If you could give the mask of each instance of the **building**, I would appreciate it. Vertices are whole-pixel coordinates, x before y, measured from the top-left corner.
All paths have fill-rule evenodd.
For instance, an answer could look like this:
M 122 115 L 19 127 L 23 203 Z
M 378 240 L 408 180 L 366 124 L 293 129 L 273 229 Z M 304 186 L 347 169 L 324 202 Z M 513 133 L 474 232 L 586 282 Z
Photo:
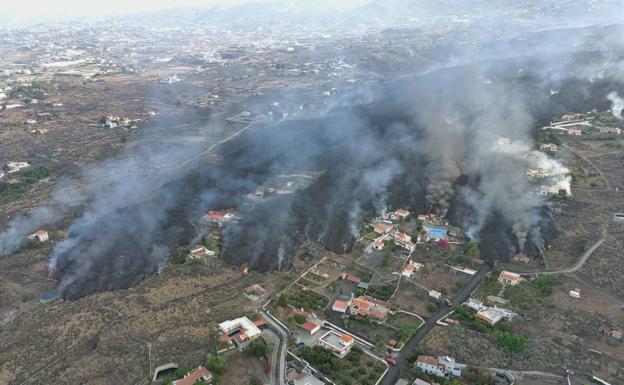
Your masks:
M 18 172 L 25 168 L 30 167 L 30 164 L 26 162 L 9 162 L 4 165 L 3 169 L 9 174 Z
M 579 288 L 575 288 L 575 289 L 570 291 L 569 294 L 569 296 L 576 299 L 580 299 L 581 297 L 581 289 Z
M 425 373 L 441 377 L 446 377 L 450 376 L 455 377 L 460 377 L 462 372 L 466 365 L 457 363 L 453 358 L 446 356 L 439 356 L 437 359 L 431 356 L 419 355 L 416 361 L 417 367 Z
M 543 143 L 545 144 L 541 144 L 539 148 L 541 151 L 550 152 L 557 152 L 558 150 L 557 145 L 550 143 Z
M 313 335 L 320 330 L 321 326 L 318 324 L 308 321 L 307 321 L 297 326 L 300 328 L 305 331 L 310 335 Z
M 342 313 L 346 313 L 348 309 L 349 305 L 348 302 L 340 300 L 336 300 L 332 306 L 332 310 L 335 311 Z
M 293 383 L 295 384 L 293 385 L 325 385 L 325 383 L 316 377 L 312 374 L 308 374 Z
M 386 223 L 378 223 L 373 226 L 373 231 L 379 234 L 384 234 L 388 233 L 393 230 L 394 226 L 394 225 Z
M 405 277 L 410 278 L 413 274 L 415 271 L 419 271 L 422 266 L 422 264 L 418 263 L 412 263 L 410 260 L 405 266 L 401 274 Z
M 435 290 L 430 290 L 429 292 L 429 296 L 437 300 L 441 298 L 442 294 L 439 292 Z
M 211 373 L 206 367 L 199 366 L 199 367 L 188 373 L 181 379 L 172 382 L 173 385 L 192 385 L 199 381 L 204 381 L 208 384 L 212 384 L 212 380 L 213 378 Z
M 372 246 L 374 250 L 380 251 L 384 249 L 384 241 L 379 239 L 374 241 Z
M 357 297 L 352 299 L 349 304 L 349 313 L 353 315 L 357 315 L 361 317 L 365 317 L 370 318 L 376 321 L 382 322 L 386 319 L 390 311 L 390 306 L 383 303 L 375 300 L 371 298 L 362 296 L 363 297 Z
M 245 293 L 249 296 L 261 297 L 265 295 L 267 293 L 265 289 L 263 288 L 258 284 L 255 284 L 245 289 Z
M 361 278 L 353 274 L 344 272 L 340 274 L 342 278 L 343 279 L 347 281 L 352 284 L 356 285 L 360 283 L 361 282 Z
M 469 298 L 469 300 L 465 303 L 468 307 L 473 309 L 476 311 L 477 311 L 481 310 L 484 306 L 482 301 L 474 298 Z
M 477 317 L 482 320 L 488 324 L 492 326 L 494 325 L 503 319 L 508 318 L 505 310 L 494 307 L 482 307 L 476 314 Z
M 509 285 L 514 286 L 520 283 L 522 279 L 520 275 L 519 274 L 503 270 L 499 275 L 498 282 L 504 285 Z
M 350 352 L 354 342 L 353 337 L 346 334 L 339 334 L 333 331 L 330 331 L 325 334 L 319 339 L 319 344 L 324 347 L 332 351 L 336 355 L 341 358 L 343 358 Z
M 606 325 L 599 326 L 599 330 L 600 334 L 608 336 L 618 340 L 622 340 L 623 334 L 621 330 L 615 329 Z
M 410 251 L 412 251 L 414 247 L 411 236 L 405 233 L 398 231 L 394 231 L 390 233 L 390 234 L 396 242 L 398 244 Z
M 203 258 L 209 256 L 214 256 L 215 254 L 213 251 L 209 250 L 204 246 L 203 245 L 199 245 L 190 250 L 187 256 L 187 258 L 192 259 L 196 259 Z
M 251 342 L 257 339 L 261 336 L 261 331 L 255 324 L 246 317 L 241 317 L 236 319 L 223 322 L 219 324 L 219 331 L 222 336 L 227 336 L 230 341 L 241 351 L 245 349 Z
M 576 127 L 572 127 L 568 129 L 568 135 L 578 136 L 582 136 L 582 131 L 580 128 Z
M 403 219 L 407 218 L 410 214 L 411 213 L 407 210 L 403 209 L 397 209 L 394 213 L 394 214 L 397 218 L 401 218 Z
M 34 240 L 36 239 L 40 241 L 40 242 L 44 242 L 48 240 L 49 240 L 49 235 L 47 231 L 43 230 L 39 230 L 34 233 L 28 236 L 27 238 L 30 240 Z
M 605 134 L 613 134 L 620 135 L 621 133 L 621 129 L 616 127 L 599 127 L 600 133 Z

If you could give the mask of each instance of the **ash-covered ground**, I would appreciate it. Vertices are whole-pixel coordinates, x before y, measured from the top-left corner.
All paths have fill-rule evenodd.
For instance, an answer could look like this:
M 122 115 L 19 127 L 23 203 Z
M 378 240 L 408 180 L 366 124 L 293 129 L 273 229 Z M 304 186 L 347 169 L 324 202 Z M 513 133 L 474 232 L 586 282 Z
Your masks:
M 340 98 L 333 108 L 317 118 L 260 124 L 218 147 L 216 165 L 198 161 L 205 149 L 201 143 L 167 142 L 178 134 L 156 127 L 126 155 L 85 173 L 85 185 L 72 192 L 76 199 L 57 194 L 47 206 L 13 222 L 2 238 L 23 239 L 22 235 L 77 206 L 85 208 L 69 229 L 71 236 L 56 246 L 50 261 L 64 298 L 75 299 L 95 292 L 133 286 L 145 276 L 160 271 L 177 245 L 188 243 L 199 235 L 195 223 L 208 210 L 236 207 L 266 181 L 278 175 L 308 171 L 321 171 L 319 179 L 303 190 L 258 202 L 245 210 L 243 220 L 226 225 L 222 237 L 224 258 L 233 265 L 246 263 L 258 270 L 285 269 L 298 245 L 307 240 L 320 243 L 329 250 L 339 253 L 349 252 L 356 238 L 359 219 L 401 206 L 415 212 L 447 212 L 449 220 L 481 243 L 482 254 L 487 260 L 504 259 L 520 251 L 535 255 L 558 232 L 545 199 L 536 194 L 525 176 L 536 127 L 550 117 L 571 110 L 611 106 L 605 95 L 623 88 L 608 75 L 596 80 L 577 75 L 578 68 L 568 63 L 551 69 L 546 62 L 570 63 L 580 58 L 576 57 L 501 61 L 440 69 L 427 74 L 368 85 Z M 544 155 L 539 161 L 562 172 L 556 182 L 569 189 L 563 167 Z M 600 68 L 611 60 L 589 52 L 591 64 Z M 20 242 L 4 242 L 4 253 L 10 252 Z M 499 146 L 498 139 L 509 138 L 510 145 Z

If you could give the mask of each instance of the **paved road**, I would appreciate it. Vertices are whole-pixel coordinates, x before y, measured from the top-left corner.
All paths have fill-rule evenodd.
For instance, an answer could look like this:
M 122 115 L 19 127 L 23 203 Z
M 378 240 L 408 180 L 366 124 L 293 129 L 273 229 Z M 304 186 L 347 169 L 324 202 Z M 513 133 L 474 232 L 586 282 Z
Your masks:
M 277 322 L 273 317 L 266 312 L 262 310 L 260 312 L 265 319 L 266 319 L 272 330 L 278 334 L 280 341 L 276 348 L 278 352 L 272 356 L 277 358 L 272 361 L 272 373 L 271 378 L 274 378 L 274 385 L 285 385 L 286 358 L 288 338 L 288 330 Z
M 452 311 L 453 307 L 446 304 L 434 314 L 428 318 L 415 335 L 410 338 L 396 358 L 397 365 L 390 368 L 382 383 L 384 385 L 394 385 L 399 378 L 400 368 L 407 364 L 407 356 L 414 351 L 418 343 L 431 331 L 438 321 L 445 317 Z M 464 287 L 460 292 L 456 294 L 450 302 L 453 306 L 458 305 L 466 301 L 484 278 L 486 273 L 492 268 L 485 263 L 472 277 L 470 281 Z

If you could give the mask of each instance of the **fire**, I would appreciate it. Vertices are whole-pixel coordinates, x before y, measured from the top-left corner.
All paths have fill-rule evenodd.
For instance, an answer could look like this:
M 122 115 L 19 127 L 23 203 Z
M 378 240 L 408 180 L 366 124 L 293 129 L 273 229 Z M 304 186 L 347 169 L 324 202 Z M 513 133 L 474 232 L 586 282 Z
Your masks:
M 247 264 L 245 263 L 243 266 L 243 270 L 242 268 L 243 273 L 247 274 L 249 273 L 249 269 Z

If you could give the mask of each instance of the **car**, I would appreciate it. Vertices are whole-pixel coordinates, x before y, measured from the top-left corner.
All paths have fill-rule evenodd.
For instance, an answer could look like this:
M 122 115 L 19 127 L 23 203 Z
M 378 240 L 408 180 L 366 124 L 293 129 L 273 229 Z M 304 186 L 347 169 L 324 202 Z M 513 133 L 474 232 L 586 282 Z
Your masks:
M 297 344 L 297 348 L 301 349 L 305 347 L 306 345 L 302 342 L 301 342 Z
M 386 358 L 386 363 L 387 361 L 388 365 L 392 366 L 396 366 L 397 362 L 396 361 L 393 357 L 390 357 Z

